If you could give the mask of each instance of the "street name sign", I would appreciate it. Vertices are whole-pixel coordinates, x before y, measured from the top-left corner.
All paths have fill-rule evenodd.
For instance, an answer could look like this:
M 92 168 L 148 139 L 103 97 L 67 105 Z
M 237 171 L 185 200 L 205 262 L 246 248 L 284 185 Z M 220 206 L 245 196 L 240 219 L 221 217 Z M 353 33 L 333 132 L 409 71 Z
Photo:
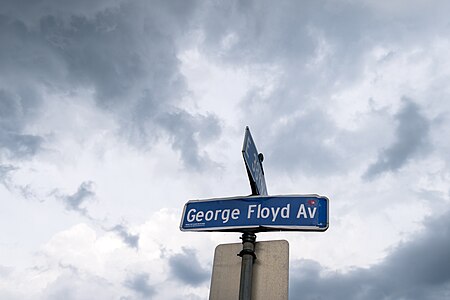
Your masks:
M 240 197 L 202 200 L 192 200 L 187 202 L 184 207 L 180 228 L 183 231 L 227 231 L 242 232 L 289 231 L 324 231 L 328 229 L 328 198 L 314 194 L 311 195 L 256 196 Z
M 252 189 L 252 195 L 268 195 L 267 190 L 262 163 L 260 160 L 257 149 L 248 127 L 246 127 L 243 146 L 242 152 L 247 171 Z

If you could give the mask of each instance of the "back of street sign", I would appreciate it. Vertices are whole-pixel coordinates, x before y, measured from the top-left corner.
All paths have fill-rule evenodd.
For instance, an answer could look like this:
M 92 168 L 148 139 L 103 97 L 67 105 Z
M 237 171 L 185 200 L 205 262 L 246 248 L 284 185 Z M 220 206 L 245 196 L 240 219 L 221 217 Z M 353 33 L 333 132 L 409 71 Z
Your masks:
M 252 300 L 288 300 L 289 268 L 289 245 L 287 241 L 283 240 L 276 240 L 274 241 L 268 241 L 256 242 L 255 247 L 257 258 L 253 264 L 252 295 Z M 242 243 L 235 243 L 233 244 L 222 244 L 217 246 L 215 251 L 211 281 L 210 294 L 209 300 L 220 300 L 239 299 L 239 284 L 240 278 L 241 258 L 236 255 L 242 248 Z
M 253 195 L 268 195 L 267 190 L 262 163 L 260 160 L 257 149 L 248 127 L 246 127 L 242 152 L 251 186 Z
M 253 232 L 276 231 L 325 231 L 328 227 L 328 198 L 316 195 L 286 195 L 282 196 L 254 196 L 190 201 L 185 205 L 182 217 L 180 228 L 183 231 L 227 231 L 242 232 L 249 231 Z

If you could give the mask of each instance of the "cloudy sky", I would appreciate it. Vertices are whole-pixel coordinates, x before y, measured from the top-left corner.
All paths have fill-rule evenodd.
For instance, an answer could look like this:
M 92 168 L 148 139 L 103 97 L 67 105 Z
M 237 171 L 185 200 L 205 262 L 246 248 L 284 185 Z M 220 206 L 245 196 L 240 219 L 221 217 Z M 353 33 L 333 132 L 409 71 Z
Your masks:
M 0 299 L 107 299 L 207 299 L 214 248 L 220 243 L 238 242 L 239 233 L 181 233 L 178 228 L 183 205 L 188 200 L 251 194 L 241 154 L 245 126 L 249 125 L 256 143 L 265 157 L 264 166 L 269 195 L 316 193 L 330 197 L 330 229 L 324 233 L 260 233 L 257 240 L 286 239 L 290 244 L 290 299 L 450 299 L 450 26 L 448 1 L 262 1 L 0 0 Z

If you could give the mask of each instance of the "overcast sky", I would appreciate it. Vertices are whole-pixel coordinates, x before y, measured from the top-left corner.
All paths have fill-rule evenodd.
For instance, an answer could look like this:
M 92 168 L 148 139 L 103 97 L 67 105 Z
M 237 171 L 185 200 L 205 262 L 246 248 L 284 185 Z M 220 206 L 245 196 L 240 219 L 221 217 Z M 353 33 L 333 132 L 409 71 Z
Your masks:
M 285 239 L 290 242 L 290 299 L 450 299 L 450 26 L 448 1 L 262 1 L 0 0 L 0 299 L 8 299 L 116 299 L 207 299 L 208 295 L 214 248 L 221 243 L 239 242 L 239 233 L 185 233 L 178 231 L 182 208 L 187 200 L 246 195 L 251 192 L 241 154 L 245 126 L 249 125 L 259 151 L 265 153 L 264 167 L 269 195 L 316 193 L 330 198 L 330 229 L 324 233 L 258 233 L 258 240 Z

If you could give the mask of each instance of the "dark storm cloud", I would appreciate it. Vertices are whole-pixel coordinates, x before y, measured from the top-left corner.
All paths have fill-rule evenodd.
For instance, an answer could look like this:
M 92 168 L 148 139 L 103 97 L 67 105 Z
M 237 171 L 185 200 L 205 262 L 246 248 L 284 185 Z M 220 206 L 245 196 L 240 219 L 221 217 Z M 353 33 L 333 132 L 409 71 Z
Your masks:
M 77 190 L 74 194 L 70 195 L 56 195 L 56 197 L 61 199 L 65 206 L 67 210 L 79 212 L 81 214 L 87 216 L 87 209 L 83 205 L 90 199 L 95 196 L 94 187 L 94 183 L 90 181 L 86 181 L 81 183 Z M 59 192 L 55 192 L 56 194 Z
M 405 98 L 403 101 L 404 106 L 395 117 L 395 119 L 398 123 L 395 133 L 395 140 L 393 144 L 380 153 L 376 162 L 370 166 L 364 175 L 365 179 L 371 179 L 380 174 L 387 171 L 395 171 L 399 169 L 404 165 L 415 155 L 423 152 L 430 147 L 429 140 L 429 133 L 430 123 L 422 113 L 419 106 L 413 102 Z
M 375 299 L 406 299 L 410 300 L 429 299 L 434 300 L 447 299 L 450 295 L 450 212 L 443 215 L 426 223 L 426 229 L 411 241 L 402 243 L 387 256 L 383 262 L 367 269 L 354 269 L 345 274 L 337 273 L 332 273 L 324 269 L 316 262 L 307 260 L 301 261 L 292 270 L 290 295 L 294 298 L 301 297 L 306 300 L 319 299 L 364 299 L 368 300 Z
M 270 64 L 281 66 L 284 74 L 281 87 L 273 92 L 281 95 L 285 92 L 290 93 L 292 88 L 301 92 L 303 96 L 321 89 L 329 89 L 333 83 L 339 80 L 340 84 L 358 74 L 365 51 L 375 45 L 375 38 L 371 38 L 380 30 L 376 23 L 374 12 L 358 2 L 346 2 L 288 1 L 281 1 L 275 5 L 268 1 L 229 1 L 210 3 L 208 13 L 205 18 L 205 45 L 211 54 L 231 63 Z M 225 47 L 223 45 L 228 36 L 234 36 L 231 43 Z M 291 101 L 298 101 L 299 97 L 294 97 Z M 286 102 L 287 98 L 278 102 Z
M 405 46 L 417 45 L 430 38 L 427 34 L 431 31 L 444 37 L 450 30 L 445 14 L 438 7 L 449 7 L 446 1 L 437 1 L 438 5 L 434 7 L 426 5 L 421 8 L 404 7 L 400 10 L 401 5 L 392 4 L 392 8 L 398 8 L 389 12 L 391 4 L 382 4 L 359 1 L 278 1 L 275 6 L 271 0 L 256 0 L 244 1 L 236 0 L 209 2 L 202 20 L 205 37 L 204 44 L 211 53 L 227 61 L 243 63 L 280 63 L 287 67 L 291 66 L 290 72 L 296 70 L 298 80 L 312 68 L 314 72 L 326 70 L 321 67 L 326 67 L 327 73 L 322 73 L 318 76 L 331 75 L 330 80 L 343 79 L 349 76 L 358 75 L 361 67 L 360 61 L 374 45 L 396 44 L 400 43 Z M 326 65 L 307 65 L 318 54 L 323 41 L 331 47 L 329 55 L 325 53 Z M 231 43 L 224 43 L 229 35 L 235 35 Z M 424 10 L 433 11 L 435 14 L 425 14 Z M 305 68 L 298 69 L 301 65 Z
M 267 166 L 277 168 L 291 173 L 296 170 L 321 174 L 334 173 L 347 166 L 337 150 L 345 147 L 339 139 L 341 132 L 332 121 L 332 117 L 325 113 L 332 89 L 336 82 L 341 86 L 360 73 L 361 61 L 374 44 L 369 37 L 372 33 L 368 28 L 373 22 L 373 13 L 357 3 L 340 3 L 339 7 L 334 3 L 311 1 L 282 1 L 274 5 L 267 1 L 232 1 L 214 3 L 207 6 L 211 10 L 205 18 L 205 52 L 231 64 L 271 65 L 279 69 L 279 79 L 268 83 L 274 86 L 270 93 L 263 93 L 257 88 L 250 91 L 241 106 L 242 117 L 246 119 L 249 125 L 270 140 L 266 145 L 261 144 L 261 149 L 269 149 Z M 231 41 L 228 46 L 223 46 L 228 36 Z
M 156 291 L 155 287 L 151 286 L 149 283 L 149 275 L 146 273 L 141 273 L 133 276 L 125 281 L 124 285 L 128 288 L 139 294 L 147 299 L 151 299 L 156 293 Z
M 26 122 L 26 119 L 32 115 L 34 105 L 36 100 L 31 98 L 28 92 L 30 91 L 19 90 L 15 94 L 0 88 L 0 150 L 12 158 L 21 158 L 33 156 L 40 148 L 43 141 L 43 138 L 39 136 L 23 133 L 23 128 Z
M 23 23 L 11 17 L 2 14 L 3 4 L 0 11 L 0 51 L 0 152 L 6 153 L 10 158 L 21 159 L 33 156 L 40 149 L 44 139 L 39 136 L 27 133 L 25 128 L 27 124 L 35 118 L 39 111 L 42 101 L 40 93 L 36 92 L 34 81 L 30 81 L 28 74 L 33 73 L 38 65 L 45 62 L 38 59 L 40 48 L 39 41 L 35 45 L 35 40 L 28 32 Z M 36 50 L 33 53 L 29 48 Z M 45 71 L 41 75 L 45 77 Z
M 180 151 L 185 167 L 200 169 L 199 164 L 209 161 L 199 150 L 198 144 L 207 142 L 203 133 L 208 130 L 216 135 L 220 134 L 218 119 L 211 115 L 192 115 L 178 107 L 186 92 L 185 81 L 179 70 L 180 62 L 177 56 L 185 38 L 191 30 L 191 23 L 197 12 L 197 1 L 100 1 L 93 4 L 87 1 L 64 1 L 65 5 L 57 1 L 7 1 L 0 9 L 0 43 L 5 46 L 0 50 L 1 80 L 9 89 L 6 101 L 0 102 L 6 113 L 12 110 L 14 118 L 23 106 L 40 107 L 44 92 L 56 95 L 75 95 L 83 90 L 93 90 L 98 107 L 112 113 L 121 126 L 121 134 L 131 143 L 145 149 L 157 138 L 169 136 L 175 150 Z M 40 137 L 21 132 L 20 128 L 6 130 L 0 127 L 0 146 L 22 156 L 35 154 L 42 142 Z M 24 85 L 28 87 L 28 94 L 33 96 L 27 105 L 21 105 L 19 93 Z M 20 115 L 22 124 L 26 124 L 32 120 L 26 115 Z M 183 135 L 179 134 L 177 127 L 183 127 Z M 14 123 L 9 119 L 8 124 Z M 181 150 L 185 146 L 190 148 Z
M 285 140 L 293 146 L 281 153 L 290 157 L 296 166 L 308 168 L 308 159 L 318 164 L 320 173 L 335 172 L 340 168 L 348 168 L 348 159 L 344 165 L 345 157 L 340 157 L 335 149 L 350 149 L 352 141 L 340 140 L 341 135 L 348 134 L 335 128 L 332 115 L 315 113 L 327 111 L 336 93 L 359 82 L 367 73 L 367 62 L 377 48 L 387 52 L 378 62 L 382 64 L 384 59 L 415 49 L 425 49 L 432 38 L 439 37 L 446 40 L 450 30 L 447 19 L 440 8 L 450 5 L 441 1 L 437 6 L 403 7 L 399 4 L 389 4 L 378 2 L 344 1 L 279 1 L 274 6 L 272 1 L 220 1 L 207 3 L 202 27 L 205 38 L 201 49 L 204 53 L 231 65 L 245 65 L 263 69 L 267 66 L 273 66 L 276 80 L 269 80 L 270 92 L 260 92 L 265 87 L 258 87 L 251 91 L 240 107 L 242 117 L 250 127 L 267 134 L 272 140 L 271 145 Z M 313 144 L 311 153 L 304 153 L 309 140 Z M 283 169 L 290 166 L 280 158 L 278 167 Z M 326 130 L 315 130 L 321 122 Z M 355 140 L 365 137 L 353 135 Z M 360 164 L 364 162 L 351 160 Z
M 15 158 L 20 157 L 20 158 L 33 156 L 39 149 L 42 143 L 43 139 L 42 137 L 33 135 L 8 133 L 2 132 L 0 135 L 0 147 L 8 150 L 8 154 Z
M 171 271 L 175 278 L 186 284 L 193 286 L 197 286 L 201 284 L 206 281 L 209 277 L 208 271 L 204 270 L 199 262 L 195 252 L 193 249 L 189 249 L 183 248 L 183 253 L 173 255 L 169 259 L 169 264 Z
M 183 162 L 192 169 L 203 170 L 207 167 L 211 166 L 211 162 L 208 157 L 200 154 L 201 142 L 208 142 L 212 137 L 220 134 L 220 130 L 219 121 L 212 115 L 205 116 L 197 115 L 196 116 L 189 114 L 184 111 L 179 111 L 172 113 L 166 114 L 160 117 L 161 124 L 171 136 L 173 148 L 180 152 Z
M 118 234 L 122 239 L 125 244 L 132 248 L 138 249 L 139 245 L 139 240 L 140 236 L 137 234 L 131 234 L 127 228 L 123 225 L 119 224 L 115 226 L 109 231 L 112 231 Z
M 333 125 L 322 112 L 316 111 L 293 119 L 287 122 L 284 126 L 280 126 L 267 148 L 270 149 L 268 155 L 276 168 L 281 168 L 291 172 L 299 169 L 310 175 L 328 173 L 336 171 L 339 167 L 339 157 L 336 153 L 334 137 L 337 132 Z

